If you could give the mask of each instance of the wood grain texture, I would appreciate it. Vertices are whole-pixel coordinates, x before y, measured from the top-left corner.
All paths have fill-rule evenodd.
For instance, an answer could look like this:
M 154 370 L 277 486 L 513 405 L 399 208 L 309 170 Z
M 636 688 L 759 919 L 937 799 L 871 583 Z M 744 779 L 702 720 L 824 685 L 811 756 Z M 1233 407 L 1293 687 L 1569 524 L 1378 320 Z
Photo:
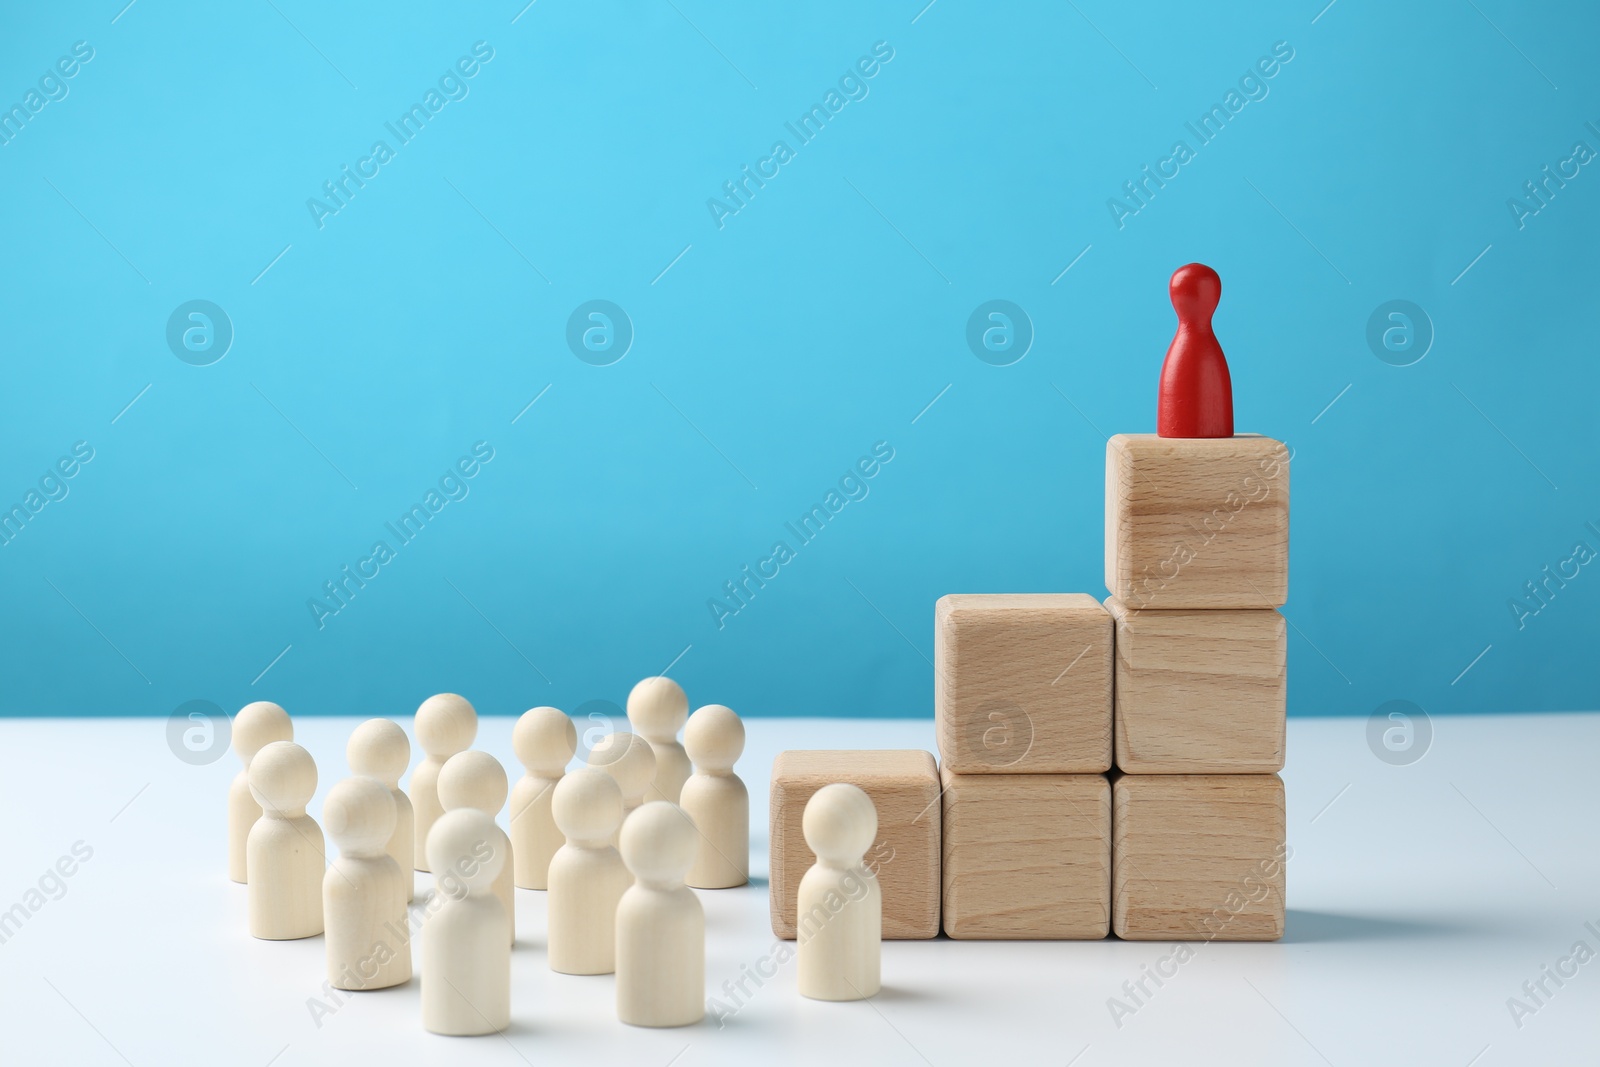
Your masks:
M 1112 627 L 1109 615 L 1090 594 L 951 594 L 937 601 L 935 620 L 935 704 L 936 734 L 942 765 L 958 773 L 1093 773 L 1108 770 L 1112 757 Z
M 1119 938 L 1134 940 L 1209 940 L 1242 941 L 1275 940 L 1283 935 L 1285 914 L 1285 815 L 1283 782 L 1277 775 L 1122 775 L 1113 782 L 1113 929 Z
M 1107 441 L 1105 579 L 1110 594 L 1139 609 L 1230 608 L 1253 609 L 1282 607 L 1288 594 L 1289 452 L 1281 442 L 1255 434 L 1213 439 L 1170 439 L 1147 435 L 1115 435 Z
M 1104 774 L 1064 775 L 959 774 L 941 769 L 943 788 L 943 924 L 946 935 L 958 939 L 1101 939 L 1110 929 L 1111 788 Z
M 1274 773 L 1284 767 L 1286 699 L 1286 622 L 1276 610 L 1135 611 L 1113 597 L 1105 603 L 1116 624 L 1115 736 L 1117 768 L 1128 773 Z
M 930 753 L 916 750 L 798 750 L 782 752 L 774 761 L 770 791 L 770 907 L 774 935 L 794 940 L 799 883 L 815 860 L 803 837 L 802 820 L 806 803 L 820 787 L 835 782 L 852 783 L 867 793 L 878 811 L 878 838 L 865 855 L 866 865 L 875 870 L 882 894 L 882 936 L 886 939 L 924 939 L 938 936 L 940 920 L 940 786 L 936 762 Z

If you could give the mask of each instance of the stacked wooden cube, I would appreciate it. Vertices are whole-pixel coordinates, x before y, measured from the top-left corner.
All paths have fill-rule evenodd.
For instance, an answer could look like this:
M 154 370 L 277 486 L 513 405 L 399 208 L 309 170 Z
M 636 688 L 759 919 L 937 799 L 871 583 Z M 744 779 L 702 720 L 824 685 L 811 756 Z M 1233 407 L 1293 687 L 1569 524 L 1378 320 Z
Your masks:
M 1088 594 L 956 594 L 939 599 L 935 615 L 935 715 L 943 791 L 942 890 L 944 931 L 953 939 L 1104 938 L 1110 926 L 1112 791 L 1106 775 L 1112 764 L 1113 619 L 1104 607 Z
M 1090 938 L 1272 940 L 1282 936 L 1285 918 L 1285 817 L 1286 621 L 1278 611 L 1288 596 L 1289 449 L 1268 437 L 1234 433 L 1231 375 L 1210 321 L 1221 299 L 1221 278 L 1204 263 L 1179 266 L 1168 283 L 1178 327 L 1161 368 L 1154 435 L 1119 435 L 1108 440 L 1105 492 L 1105 604 L 1086 594 L 968 594 L 944 596 L 935 607 L 935 712 L 939 767 L 924 753 L 785 753 L 776 761 L 772 786 L 772 907 L 775 932 L 794 936 L 794 886 L 809 859 L 799 831 L 803 803 L 827 780 L 853 781 L 872 797 L 881 815 L 873 862 L 883 884 L 885 937 L 931 937 L 941 925 L 950 938 Z M 936 804 L 943 812 L 937 829 L 926 816 Z
M 1179 438 L 1121 434 L 1107 442 L 1105 604 L 1086 594 L 955 594 L 939 599 L 935 614 L 935 714 L 939 764 L 925 752 L 787 752 L 778 757 L 772 779 L 772 915 L 775 934 L 796 936 L 795 888 L 812 859 L 799 828 L 809 795 L 830 781 L 849 781 L 868 791 L 879 809 L 879 839 L 867 858 L 883 885 L 885 937 L 977 939 L 1083 939 L 1272 940 L 1283 935 L 1286 848 L 1283 781 L 1286 699 L 1286 622 L 1278 610 L 1287 597 L 1289 452 L 1266 437 Z
M 1286 623 L 1277 610 L 1287 595 L 1288 455 L 1283 444 L 1254 434 L 1198 440 L 1122 434 L 1108 443 L 1106 494 L 1106 584 L 1112 595 L 1103 606 L 1084 594 L 944 596 L 936 610 L 936 714 L 944 803 L 941 877 L 944 931 L 953 938 L 1094 938 L 1113 930 L 1120 938 L 1257 940 L 1281 937 L 1284 918 L 1284 750 L 1286 699 Z
M 1116 631 L 1115 759 L 1119 774 L 1113 784 L 1112 927 L 1120 938 L 1270 940 L 1283 936 L 1286 846 L 1283 781 L 1286 698 L 1286 622 L 1278 610 L 1287 598 L 1289 454 L 1283 443 L 1255 435 L 1193 439 L 1119 434 L 1107 448 L 1105 574 Z

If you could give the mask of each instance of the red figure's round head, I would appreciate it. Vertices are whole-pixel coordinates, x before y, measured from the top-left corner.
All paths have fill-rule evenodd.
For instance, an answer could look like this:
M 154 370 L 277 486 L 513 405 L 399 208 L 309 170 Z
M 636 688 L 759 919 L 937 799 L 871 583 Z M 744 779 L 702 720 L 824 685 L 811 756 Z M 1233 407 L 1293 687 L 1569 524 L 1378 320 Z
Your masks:
M 1179 268 L 1173 273 L 1169 285 L 1171 301 L 1181 321 L 1197 323 L 1209 321 L 1220 301 L 1221 283 L 1218 274 L 1208 266 L 1198 263 L 1190 263 Z

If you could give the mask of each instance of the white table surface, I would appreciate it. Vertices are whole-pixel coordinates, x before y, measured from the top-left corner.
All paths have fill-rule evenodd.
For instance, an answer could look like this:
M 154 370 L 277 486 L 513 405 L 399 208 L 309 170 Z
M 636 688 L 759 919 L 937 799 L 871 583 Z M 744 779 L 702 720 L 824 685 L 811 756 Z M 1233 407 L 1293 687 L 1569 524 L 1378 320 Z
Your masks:
M 1537 1006 L 1522 990 L 1582 941 L 1600 952 L 1600 873 L 1596 814 L 1600 714 L 1436 718 L 1431 750 L 1415 765 L 1388 766 L 1367 748 L 1364 718 L 1289 722 L 1287 935 L 1279 944 L 1206 944 L 1133 1015 L 1115 1023 L 1107 1001 L 1172 946 L 1129 942 L 885 942 L 882 992 L 869 1003 L 823 1004 L 798 997 L 792 960 L 731 1019 L 677 1030 L 639 1030 L 616 1022 L 612 978 L 557 976 L 545 964 L 544 894 L 517 890 L 519 943 L 513 955 L 513 1027 L 502 1036 L 444 1039 L 421 1030 L 418 980 L 396 990 L 355 995 L 317 1025 L 306 1003 L 323 989 L 323 941 L 259 942 L 246 934 L 245 890 L 225 878 L 225 797 L 235 758 L 190 767 L 168 750 L 164 720 L 0 720 L 0 799 L 5 807 L 0 911 L 12 907 L 79 841 L 94 852 L 0 947 L 0 1064 L 17 1065 L 315 1064 L 624 1064 L 656 1067 L 743 1063 L 1000 1064 L 1476 1064 L 1599 1062 L 1600 960 L 1585 963 Z M 752 886 L 706 893 L 708 994 L 772 951 L 765 874 L 767 771 L 782 748 L 933 747 L 931 721 L 752 720 L 741 770 L 752 796 Z M 342 749 L 355 719 L 299 719 L 296 733 L 322 767 L 314 816 L 328 787 L 346 772 Z M 509 718 L 483 718 L 478 742 L 512 768 Z M 1515 995 L 1537 1010 L 1514 1021 L 1506 1001 Z

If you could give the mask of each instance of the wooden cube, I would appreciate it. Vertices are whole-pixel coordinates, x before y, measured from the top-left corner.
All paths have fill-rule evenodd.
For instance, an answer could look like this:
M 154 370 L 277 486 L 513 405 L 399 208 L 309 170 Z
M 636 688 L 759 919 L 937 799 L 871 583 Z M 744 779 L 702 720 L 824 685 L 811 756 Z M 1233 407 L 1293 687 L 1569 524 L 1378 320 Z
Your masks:
M 1113 782 L 1113 929 L 1119 938 L 1135 940 L 1276 940 L 1283 935 L 1285 915 L 1285 807 L 1283 782 L 1277 775 L 1122 775 Z
M 1116 435 L 1107 441 L 1105 582 L 1113 597 L 1139 609 L 1238 608 L 1277 608 L 1286 603 L 1288 588 L 1289 451 L 1281 442 L 1254 434 L 1218 439 L 1171 439 L 1148 435 Z
M 816 860 L 803 835 L 802 820 L 807 801 L 822 786 L 839 781 L 856 785 L 868 794 L 878 811 L 878 838 L 863 860 L 878 875 L 883 901 L 882 926 L 884 939 L 923 939 L 938 936 L 940 919 L 940 783 L 933 755 L 915 750 L 815 751 L 780 752 L 773 765 L 770 793 L 770 912 L 775 936 L 794 939 L 799 881 Z
M 937 740 L 943 766 L 958 773 L 1097 773 L 1110 769 L 1112 753 L 1112 627 L 1109 615 L 1091 595 L 1076 594 L 957 594 L 941 597 L 936 606 L 935 663 L 935 712 Z
M 943 768 L 943 924 L 946 935 L 958 939 L 1098 939 L 1106 937 L 1110 926 L 1111 788 L 1105 775 L 957 774 Z
M 1115 742 L 1117 768 L 1128 773 L 1272 773 L 1282 769 L 1285 757 L 1287 623 L 1276 610 L 1137 611 L 1113 597 L 1105 603 L 1116 627 Z

